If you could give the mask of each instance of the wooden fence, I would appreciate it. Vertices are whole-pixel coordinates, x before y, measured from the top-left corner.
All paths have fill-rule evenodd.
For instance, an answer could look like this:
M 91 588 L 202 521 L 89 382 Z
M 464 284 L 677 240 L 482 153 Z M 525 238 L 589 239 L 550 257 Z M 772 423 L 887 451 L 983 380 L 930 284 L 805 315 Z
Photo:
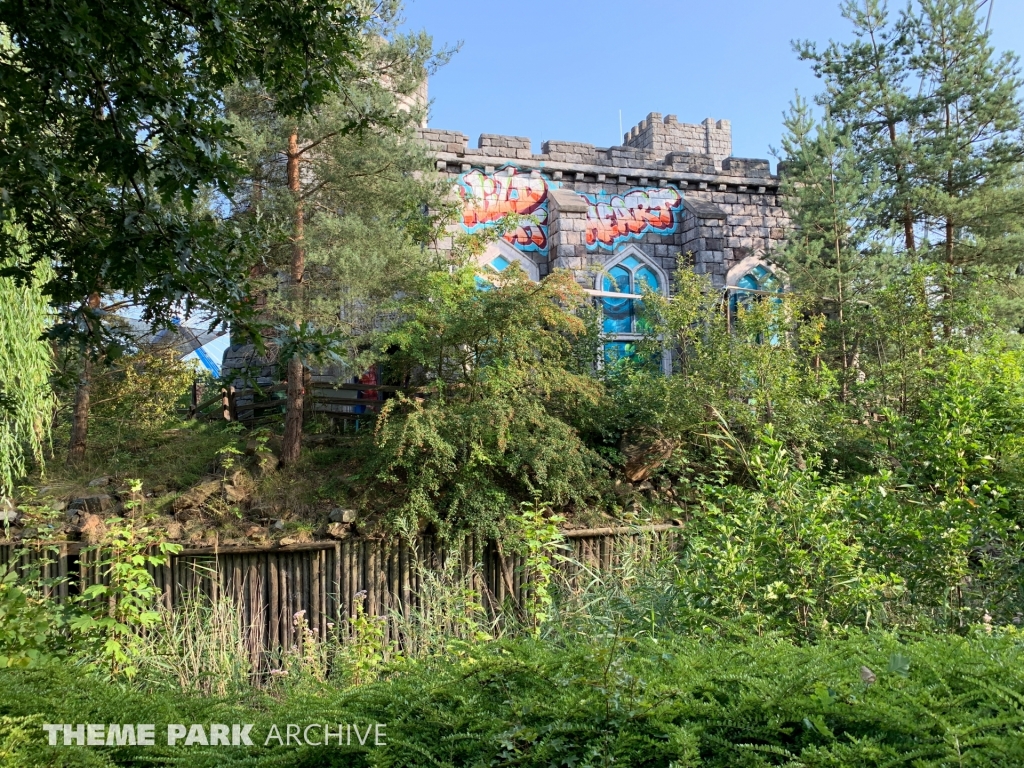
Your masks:
M 521 554 L 504 551 L 498 542 L 470 536 L 455 550 L 427 534 L 414 540 L 355 538 L 274 548 L 256 547 L 186 549 L 168 559 L 167 565 L 149 568 L 165 606 L 171 610 L 192 598 L 203 596 L 215 601 L 229 598 L 235 606 L 255 662 L 278 649 L 288 650 L 300 643 L 295 624 L 295 615 L 302 611 L 309 630 L 318 638 L 326 638 L 332 625 L 344 630 L 360 608 L 367 616 L 395 617 L 427 609 L 421 588 L 424 579 L 448 569 L 470 584 L 482 610 L 492 617 L 521 610 L 530 590 L 530 577 Z M 0 545 L 0 576 L 11 567 L 23 572 L 36 568 L 48 585 L 49 596 L 61 602 L 81 593 L 91 584 L 108 582 L 102 550 L 73 543 L 44 546 Z M 561 566 L 570 579 L 582 569 L 608 571 L 613 567 L 625 541 L 641 534 L 674 544 L 680 528 L 672 524 L 627 528 L 604 528 L 565 532 L 567 548 Z M 381 622 L 386 639 L 397 639 L 393 620 Z
M 247 424 L 283 414 L 286 403 L 284 396 L 286 385 L 278 384 L 259 389 L 227 387 L 202 400 L 194 386 L 187 413 L 188 417 L 242 422 Z M 329 384 L 314 382 L 306 391 L 304 398 L 304 410 L 308 413 L 324 414 L 336 419 L 355 421 L 371 419 L 378 411 L 385 397 L 389 394 L 412 389 L 382 385 L 341 383 Z

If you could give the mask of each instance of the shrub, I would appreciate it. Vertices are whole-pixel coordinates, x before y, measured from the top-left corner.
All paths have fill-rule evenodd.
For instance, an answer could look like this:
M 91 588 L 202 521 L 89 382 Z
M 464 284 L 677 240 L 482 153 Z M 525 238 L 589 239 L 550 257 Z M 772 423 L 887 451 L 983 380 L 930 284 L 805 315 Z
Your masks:
M 422 520 L 436 525 L 442 534 L 465 528 L 495 533 L 502 519 L 524 501 L 542 498 L 560 507 L 584 504 L 600 493 L 604 477 L 604 462 L 580 437 L 592 410 L 597 410 L 603 398 L 600 384 L 580 371 L 574 345 L 588 333 L 585 322 L 574 313 L 587 299 L 568 275 L 557 272 L 537 285 L 512 266 L 481 289 L 472 271 L 433 276 L 418 299 L 409 301 L 407 318 L 386 335 L 381 344 L 390 351 L 388 366 L 397 375 L 424 385 L 419 396 L 394 398 L 385 405 L 376 425 L 375 451 L 365 474 L 377 482 L 366 502 L 389 508 L 386 513 L 393 527 L 413 531 Z
M 64 667 L 0 675 L 0 738 L 10 765 L 126 765 L 187 762 L 191 767 L 244 765 L 389 766 L 729 766 L 829 766 L 837 768 L 903 764 L 919 766 L 1016 765 L 1024 761 L 1020 716 L 1024 700 L 1024 676 L 1019 635 L 997 633 L 966 638 L 943 636 L 904 641 L 885 635 L 859 635 L 806 647 L 772 638 L 706 643 L 679 637 L 630 642 L 620 637 L 557 644 L 534 640 L 467 646 L 458 654 L 392 665 L 380 682 L 339 691 L 314 685 L 241 700 L 207 698 L 163 692 L 147 694 L 96 681 Z M 151 722 L 162 735 L 168 723 L 253 722 L 253 748 L 189 747 L 109 747 L 47 747 L 40 722 L 98 723 Z M 271 723 L 386 723 L 386 745 L 262 746 Z

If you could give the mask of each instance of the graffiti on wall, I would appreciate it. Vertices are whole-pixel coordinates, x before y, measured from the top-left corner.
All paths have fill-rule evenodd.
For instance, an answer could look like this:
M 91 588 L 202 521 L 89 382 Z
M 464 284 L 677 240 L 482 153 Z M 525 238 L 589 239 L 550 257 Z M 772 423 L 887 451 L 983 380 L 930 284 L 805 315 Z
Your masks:
M 550 182 L 539 172 L 525 172 L 512 165 L 490 173 L 474 168 L 458 176 L 456 187 L 463 201 L 463 227 L 470 233 L 494 226 L 509 213 L 525 217 L 514 230 L 505 234 L 505 239 L 520 250 L 546 253 L 548 249 L 548 189 L 559 184 Z M 588 250 L 600 248 L 612 250 L 622 242 L 649 234 L 667 235 L 676 231 L 682 216 L 683 198 L 678 190 L 668 187 L 636 188 L 622 194 L 580 194 L 589 203 L 585 239 Z
M 604 248 L 610 250 L 620 243 L 649 234 L 670 234 L 676 231 L 682 214 L 683 200 L 681 193 L 672 187 L 635 189 L 620 195 L 582 195 L 589 204 L 587 218 L 586 245 L 589 250 Z
M 521 250 L 546 252 L 548 247 L 548 181 L 538 173 L 526 173 L 512 166 L 508 166 L 490 174 L 475 168 L 462 174 L 458 178 L 457 188 L 463 200 L 463 226 L 469 233 L 492 227 L 509 213 L 531 218 L 522 220 L 517 228 L 504 236 L 507 241 Z

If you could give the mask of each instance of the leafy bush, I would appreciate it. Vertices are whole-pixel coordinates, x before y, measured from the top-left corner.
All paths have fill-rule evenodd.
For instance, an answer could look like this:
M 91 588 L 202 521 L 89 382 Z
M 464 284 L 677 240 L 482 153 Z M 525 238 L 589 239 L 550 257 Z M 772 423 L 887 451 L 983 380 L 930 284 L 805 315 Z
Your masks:
M 165 426 L 174 416 L 174 410 L 199 374 L 195 364 L 182 361 L 176 349 L 168 346 L 155 346 L 144 348 L 119 360 L 115 365 L 96 378 L 91 406 L 94 417 L 108 429 L 139 431 Z
M 1004 499 L 1000 507 L 1007 510 L 1024 498 L 1024 352 L 986 346 L 975 352 L 948 351 L 936 366 L 926 372 L 927 390 L 909 414 L 902 416 L 891 413 L 885 433 L 905 477 L 915 485 L 949 498 L 988 497 L 994 502 Z
M 432 276 L 419 297 L 408 301 L 406 319 L 384 336 L 381 347 L 391 350 L 388 366 L 396 377 L 423 385 L 422 395 L 392 399 L 384 406 L 376 427 L 375 450 L 365 474 L 377 481 L 366 503 L 386 507 L 392 527 L 413 531 L 421 521 L 434 523 L 443 534 L 465 527 L 495 533 L 502 519 L 522 502 L 540 498 L 560 507 L 585 504 L 600 492 L 604 474 L 603 460 L 583 441 L 580 431 L 588 426 L 588 409 L 597 409 L 603 395 L 599 383 L 581 372 L 574 344 L 588 333 L 585 322 L 572 311 L 585 303 L 585 297 L 568 274 L 556 273 L 535 285 L 517 268 L 511 267 L 481 289 L 473 270 Z
M 6 568 L 0 571 L 0 669 L 35 666 L 46 663 L 63 654 L 65 644 L 61 631 L 65 624 L 64 612 L 52 601 L 43 596 L 29 579 L 19 578 L 15 570 Z
M 703 500 L 689 521 L 679 569 L 683 603 L 699 623 L 701 613 L 719 621 L 745 616 L 758 629 L 795 631 L 802 635 L 816 635 L 834 628 L 869 624 L 879 605 L 901 593 L 900 578 L 891 575 L 884 560 L 873 568 L 865 554 L 862 534 L 849 510 L 850 491 L 843 483 L 828 483 L 812 468 L 799 470 L 784 446 L 768 428 L 748 454 L 750 473 L 757 484 L 756 489 L 708 484 L 702 490 Z
M 1016 765 L 1024 761 L 1024 735 L 1019 728 L 1024 688 L 1021 639 L 1015 633 L 967 638 L 944 636 L 905 641 L 883 635 L 862 635 L 806 647 L 775 639 L 706 643 L 680 637 L 628 642 L 620 637 L 593 638 L 562 646 L 536 640 L 470 646 L 446 657 L 392 665 L 381 682 L 338 691 L 314 685 L 243 699 L 215 699 L 165 693 L 145 694 L 97 681 L 65 668 L 9 672 L 0 677 L 0 739 L 11 765 L 127 765 L 187 761 L 190 766 L 272 765 L 363 766 L 711 766 L 883 766 Z M 139 747 L 47 747 L 40 722 L 99 723 L 152 722 L 162 735 L 168 723 L 253 722 L 253 748 L 196 747 Z M 386 723 L 386 746 L 262 746 L 271 723 Z
M 739 305 L 737 314 L 729 321 L 724 314 L 721 295 L 705 276 L 693 274 L 683 261 L 675 274 L 672 298 L 665 298 L 652 293 L 644 298 L 647 337 L 640 346 L 639 360 L 660 359 L 667 352 L 672 358 L 673 376 L 667 376 L 647 365 L 618 365 L 607 373 L 610 396 L 616 407 L 610 429 L 632 443 L 645 433 L 656 433 L 676 447 L 668 466 L 679 474 L 691 476 L 721 468 L 723 462 L 744 482 L 743 451 L 754 443 L 763 427 L 771 423 L 776 437 L 798 451 L 820 452 L 832 442 L 843 423 L 834 405 L 835 375 L 814 358 L 821 343 L 821 323 L 816 319 L 802 319 L 799 301 L 791 296 Z

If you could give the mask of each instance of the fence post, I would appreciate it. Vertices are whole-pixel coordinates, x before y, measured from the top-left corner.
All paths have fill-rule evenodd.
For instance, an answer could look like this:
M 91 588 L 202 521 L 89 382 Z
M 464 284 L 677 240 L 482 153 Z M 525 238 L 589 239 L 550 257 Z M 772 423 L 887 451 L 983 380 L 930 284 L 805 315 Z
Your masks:
M 235 387 L 230 385 L 223 390 L 224 394 L 222 401 L 224 419 L 228 421 L 237 421 L 237 415 L 236 394 Z

